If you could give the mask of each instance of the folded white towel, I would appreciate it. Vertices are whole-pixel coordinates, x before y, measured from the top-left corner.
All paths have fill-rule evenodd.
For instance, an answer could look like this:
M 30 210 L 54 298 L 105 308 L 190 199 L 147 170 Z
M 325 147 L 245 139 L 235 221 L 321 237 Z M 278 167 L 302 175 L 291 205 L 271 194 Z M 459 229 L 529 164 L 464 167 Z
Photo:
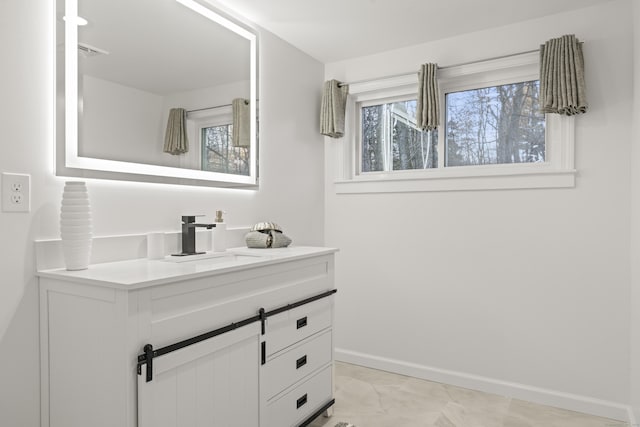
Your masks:
M 265 230 L 261 231 L 251 231 L 245 235 L 245 240 L 248 248 L 280 248 L 289 246 L 292 241 L 288 236 L 279 231 L 273 230 Z

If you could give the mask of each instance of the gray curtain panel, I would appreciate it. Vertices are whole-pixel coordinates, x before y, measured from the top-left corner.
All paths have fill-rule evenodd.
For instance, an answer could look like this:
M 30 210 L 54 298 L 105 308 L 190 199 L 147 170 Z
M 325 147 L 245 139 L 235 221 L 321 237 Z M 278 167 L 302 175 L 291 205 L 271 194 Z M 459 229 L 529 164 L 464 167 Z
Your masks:
M 437 71 L 437 64 L 432 63 L 422 64 L 419 74 L 419 86 L 416 115 L 416 126 L 421 129 L 427 131 L 436 129 L 439 125 L 439 117 L 440 113 L 438 84 L 436 75 Z
M 349 88 L 347 84 L 342 84 L 336 80 L 331 80 L 324 83 L 321 106 L 320 127 L 320 133 L 333 138 L 340 138 L 344 136 L 345 124 L 345 114 L 346 102 Z
M 186 110 L 182 108 L 173 108 L 170 109 L 165 136 L 164 147 L 163 151 L 175 155 L 187 153 L 189 148 L 186 125 Z
M 232 99 L 233 130 L 232 133 L 232 142 L 234 146 L 241 146 L 246 147 L 250 146 L 250 106 L 248 100 L 240 98 Z
M 582 45 L 574 35 L 565 35 L 550 40 L 540 47 L 540 111 L 546 113 L 554 113 L 568 116 L 585 113 L 588 108 L 585 85 L 584 70 L 584 63 Z

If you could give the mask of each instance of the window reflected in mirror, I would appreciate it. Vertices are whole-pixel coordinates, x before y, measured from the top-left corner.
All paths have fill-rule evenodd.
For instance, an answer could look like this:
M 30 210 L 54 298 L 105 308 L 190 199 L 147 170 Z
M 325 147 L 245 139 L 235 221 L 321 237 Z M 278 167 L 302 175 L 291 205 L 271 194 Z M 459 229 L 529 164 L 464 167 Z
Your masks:
M 221 125 L 211 126 L 202 128 L 200 133 L 201 161 L 202 170 L 223 173 L 241 175 L 249 175 L 249 147 L 239 146 L 234 146 L 232 140 L 233 124 L 229 123 Z

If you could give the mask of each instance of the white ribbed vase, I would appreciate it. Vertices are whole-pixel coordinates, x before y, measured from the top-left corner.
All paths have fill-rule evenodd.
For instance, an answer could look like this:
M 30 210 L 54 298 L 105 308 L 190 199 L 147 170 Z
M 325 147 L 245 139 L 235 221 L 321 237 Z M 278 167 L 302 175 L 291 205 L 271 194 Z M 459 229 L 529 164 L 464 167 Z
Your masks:
M 70 181 L 65 183 L 61 205 L 60 225 L 62 246 L 65 263 L 67 270 L 82 270 L 88 268 L 91 253 L 92 241 L 92 230 L 91 215 L 89 199 L 87 188 L 85 182 L 78 182 Z

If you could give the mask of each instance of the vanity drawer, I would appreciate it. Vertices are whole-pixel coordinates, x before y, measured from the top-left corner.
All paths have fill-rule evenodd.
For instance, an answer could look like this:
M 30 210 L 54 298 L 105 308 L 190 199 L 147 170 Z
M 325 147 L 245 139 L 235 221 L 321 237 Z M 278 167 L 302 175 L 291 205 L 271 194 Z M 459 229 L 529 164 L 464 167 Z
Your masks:
M 332 361 L 332 331 L 328 330 L 294 347 L 282 354 L 267 362 L 264 366 L 264 384 L 266 395 L 269 399 L 283 390 Z
M 332 371 L 331 366 L 329 366 L 278 399 L 267 405 L 267 427 L 289 427 L 297 425 L 318 410 L 332 398 Z
M 300 341 L 332 325 L 333 311 L 333 297 L 328 297 L 267 318 L 266 339 L 267 343 L 266 347 L 267 355 L 271 355 Z

